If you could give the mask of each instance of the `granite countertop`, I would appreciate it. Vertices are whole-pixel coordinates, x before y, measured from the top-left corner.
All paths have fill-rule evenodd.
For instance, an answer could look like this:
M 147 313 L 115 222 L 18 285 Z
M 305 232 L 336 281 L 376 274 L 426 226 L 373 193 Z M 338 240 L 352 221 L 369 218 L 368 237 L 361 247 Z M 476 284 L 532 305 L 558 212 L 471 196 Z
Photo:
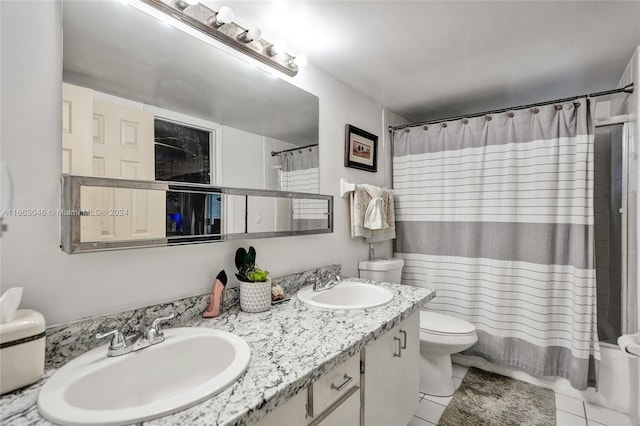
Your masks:
M 195 319 L 179 326 L 209 327 L 231 332 L 245 339 L 251 347 L 252 355 L 246 372 L 230 387 L 199 404 L 171 415 L 148 421 L 143 425 L 246 425 L 254 423 L 331 369 L 357 353 L 365 346 L 411 315 L 420 304 L 434 297 L 434 291 L 418 287 L 386 283 L 375 283 L 393 290 L 394 300 L 385 306 L 369 310 L 350 311 L 336 310 L 321 310 L 306 305 L 293 296 L 290 301 L 273 306 L 271 310 L 261 313 L 244 313 L 237 307 L 232 308 L 219 317 L 211 319 Z M 0 398 L 0 417 L 3 425 L 46 425 L 51 423 L 40 416 L 36 406 L 39 390 L 57 368 L 47 368 L 43 379 L 33 385 Z

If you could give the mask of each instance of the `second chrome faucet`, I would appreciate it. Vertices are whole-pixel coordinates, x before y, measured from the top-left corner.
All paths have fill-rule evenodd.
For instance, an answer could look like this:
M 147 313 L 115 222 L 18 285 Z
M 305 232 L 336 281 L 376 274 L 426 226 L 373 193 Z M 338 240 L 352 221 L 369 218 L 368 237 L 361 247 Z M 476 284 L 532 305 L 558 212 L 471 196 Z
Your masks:
M 155 319 L 149 327 L 141 325 L 137 327 L 137 333 L 133 335 L 125 337 L 119 330 L 115 330 L 102 334 L 96 334 L 97 339 L 111 337 L 111 342 L 106 356 L 113 357 L 120 356 L 132 352 L 137 351 L 164 341 L 164 334 L 162 331 L 162 324 L 174 318 L 176 313 L 174 313 L 166 317 L 162 317 Z
M 335 279 L 331 279 L 325 283 L 321 285 L 320 278 L 316 278 L 316 279 L 313 284 L 313 291 L 317 292 L 321 291 L 328 290 L 336 286 L 340 281 L 340 276 L 336 275 Z

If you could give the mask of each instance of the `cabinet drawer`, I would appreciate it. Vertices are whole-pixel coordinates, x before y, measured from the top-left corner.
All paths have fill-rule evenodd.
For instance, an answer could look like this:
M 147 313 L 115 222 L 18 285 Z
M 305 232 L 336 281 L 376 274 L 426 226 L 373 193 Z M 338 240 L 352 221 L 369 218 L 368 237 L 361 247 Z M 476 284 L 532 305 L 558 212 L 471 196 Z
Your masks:
M 310 402 L 309 413 L 312 416 L 316 416 L 321 413 L 334 402 L 344 395 L 354 387 L 359 387 L 360 383 L 360 354 L 358 353 L 349 359 L 321 377 L 309 387 L 310 394 L 309 397 Z

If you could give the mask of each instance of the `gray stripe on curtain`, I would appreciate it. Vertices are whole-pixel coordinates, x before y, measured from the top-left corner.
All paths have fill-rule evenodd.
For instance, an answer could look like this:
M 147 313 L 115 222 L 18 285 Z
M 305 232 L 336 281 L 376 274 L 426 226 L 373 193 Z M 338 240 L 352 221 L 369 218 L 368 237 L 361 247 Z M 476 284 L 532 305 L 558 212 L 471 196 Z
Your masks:
M 564 104 L 562 110 L 558 111 L 552 106 L 540 107 L 538 114 L 532 114 L 521 111 L 516 111 L 514 117 L 509 117 L 505 114 L 499 114 L 493 115 L 489 126 L 483 117 L 468 120 L 468 125 L 462 119 L 446 123 L 446 128 L 440 123 L 427 126 L 428 130 L 420 133 L 419 137 L 424 143 L 415 143 L 415 133 L 424 128 L 398 130 L 394 131 L 394 155 L 413 155 L 425 153 L 447 151 L 454 151 L 466 148 L 474 148 L 492 145 L 501 145 L 513 143 L 524 143 L 536 140 L 546 140 L 559 137 L 564 138 L 592 134 L 590 130 L 590 123 L 577 113 L 571 104 Z M 585 109 L 586 100 L 580 100 L 582 108 Z M 538 125 L 538 122 L 550 123 L 550 125 Z
M 525 370 L 537 376 L 547 376 L 568 377 L 572 378 L 572 385 L 578 389 L 585 389 L 589 387 L 595 387 L 597 382 L 596 371 L 596 361 L 592 355 L 588 359 L 575 359 L 568 348 L 556 346 L 542 348 L 521 339 L 510 337 L 502 338 L 482 331 L 478 331 L 479 342 L 461 354 L 471 356 L 480 356 L 491 362 L 500 363 L 506 363 L 511 366 Z M 493 356 L 496 347 L 500 347 L 500 356 Z M 557 360 L 557 362 L 549 363 L 549 359 Z M 588 371 L 588 376 L 584 376 L 583 371 Z
M 594 230 L 593 225 L 532 223 L 462 222 L 405 222 L 396 223 L 396 251 L 400 253 L 412 253 L 521 261 L 550 265 L 554 264 L 571 265 L 581 269 L 592 269 L 594 265 L 594 254 L 589 248 L 593 246 Z M 576 247 L 583 247 L 583 250 L 576 250 Z

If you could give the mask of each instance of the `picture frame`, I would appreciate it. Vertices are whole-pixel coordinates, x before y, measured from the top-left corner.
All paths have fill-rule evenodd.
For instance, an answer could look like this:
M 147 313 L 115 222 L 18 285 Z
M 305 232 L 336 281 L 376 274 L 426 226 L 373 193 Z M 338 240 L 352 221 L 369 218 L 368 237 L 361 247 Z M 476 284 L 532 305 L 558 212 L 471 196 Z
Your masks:
M 345 131 L 345 151 L 344 166 L 371 172 L 377 172 L 377 148 L 378 136 L 365 131 L 347 123 Z

